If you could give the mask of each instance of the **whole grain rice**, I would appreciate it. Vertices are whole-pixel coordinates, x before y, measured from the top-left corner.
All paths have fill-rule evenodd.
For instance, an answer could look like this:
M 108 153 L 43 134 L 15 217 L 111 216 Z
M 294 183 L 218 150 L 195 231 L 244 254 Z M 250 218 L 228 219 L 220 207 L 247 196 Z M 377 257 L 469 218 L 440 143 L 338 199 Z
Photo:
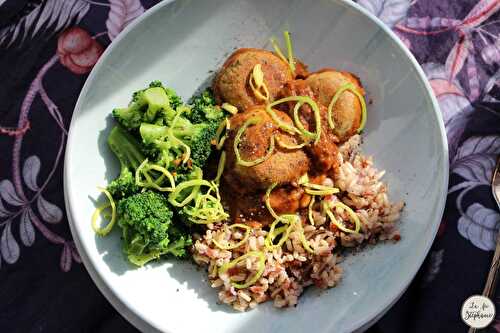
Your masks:
M 255 308 L 258 304 L 272 299 L 276 307 L 295 306 L 305 287 L 313 285 L 323 289 L 336 286 L 342 278 L 341 255 L 343 248 L 356 247 L 364 243 L 375 243 L 380 240 L 399 240 L 400 236 L 395 224 L 398 221 L 404 202 L 391 203 L 388 198 L 386 185 L 381 180 L 384 174 L 373 166 L 372 158 L 362 155 L 359 150 L 361 139 L 359 135 L 355 135 L 339 147 L 338 156 L 339 166 L 330 178 L 326 178 L 322 184 L 339 188 L 342 192 L 324 198 L 333 202 L 340 201 L 352 208 L 360 220 L 361 225 L 359 233 L 344 233 L 330 223 L 318 202 L 313 207 L 314 226 L 310 224 L 307 218 L 302 219 L 304 234 L 313 253 L 308 252 L 301 242 L 299 229 L 295 226 L 283 246 L 272 251 L 266 250 L 264 241 L 268 231 L 262 229 L 252 229 L 248 238 L 240 247 L 229 250 L 223 250 L 214 245 L 213 239 L 225 244 L 240 242 L 244 237 L 240 230 L 227 228 L 227 224 L 211 224 L 205 234 L 197 239 L 193 247 L 193 257 L 196 263 L 207 267 L 211 287 L 220 289 L 218 295 L 221 302 L 230 305 L 236 310 L 243 311 Z M 255 283 L 247 288 L 235 289 L 233 282 L 243 282 L 255 275 L 259 267 L 257 257 L 250 257 L 225 272 L 221 273 L 220 269 L 223 265 L 251 251 L 264 251 L 266 260 L 263 273 Z M 346 224 L 350 223 L 347 211 L 337 208 L 332 211 L 336 218 Z

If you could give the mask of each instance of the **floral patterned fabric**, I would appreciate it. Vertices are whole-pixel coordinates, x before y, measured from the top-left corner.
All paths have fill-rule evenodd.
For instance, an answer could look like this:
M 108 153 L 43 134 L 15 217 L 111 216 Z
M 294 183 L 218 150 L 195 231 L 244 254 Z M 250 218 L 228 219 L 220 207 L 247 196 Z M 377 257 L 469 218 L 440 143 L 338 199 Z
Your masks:
M 0 0 L 0 282 L 0 332 L 57 331 L 134 331 L 133 327 L 117 314 L 92 283 L 82 264 L 71 237 L 65 213 L 62 186 L 63 157 L 70 118 L 78 95 L 88 74 L 104 50 L 129 23 L 159 1 L 151 0 Z M 489 268 L 500 223 L 500 216 L 488 186 L 495 160 L 500 153 L 500 0 L 358 0 L 360 4 L 393 29 L 420 62 L 438 99 L 448 135 L 450 154 L 450 185 L 446 210 L 435 242 L 424 264 L 408 290 L 396 304 L 370 331 L 375 332 L 454 332 L 467 331 L 458 314 L 462 303 L 469 295 L 481 293 Z M 500 296 L 492 298 L 497 306 L 497 318 L 487 330 L 500 332 Z

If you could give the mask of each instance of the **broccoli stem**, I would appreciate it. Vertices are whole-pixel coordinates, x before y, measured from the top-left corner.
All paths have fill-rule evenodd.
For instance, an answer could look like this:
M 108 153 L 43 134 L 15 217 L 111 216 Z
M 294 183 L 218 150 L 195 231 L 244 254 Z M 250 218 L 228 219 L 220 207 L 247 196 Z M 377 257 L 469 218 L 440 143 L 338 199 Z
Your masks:
M 115 126 L 111 131 L 108 140 L 108 144 L 110 148 L 115 154 L 119 160 L 121 165 L 122 173 L 124 169 L 133 170 L 137 169 L 140 164 L 144 161 L 145 157 L 140 149 L 140 144 L 133 136 L 120 126 Z

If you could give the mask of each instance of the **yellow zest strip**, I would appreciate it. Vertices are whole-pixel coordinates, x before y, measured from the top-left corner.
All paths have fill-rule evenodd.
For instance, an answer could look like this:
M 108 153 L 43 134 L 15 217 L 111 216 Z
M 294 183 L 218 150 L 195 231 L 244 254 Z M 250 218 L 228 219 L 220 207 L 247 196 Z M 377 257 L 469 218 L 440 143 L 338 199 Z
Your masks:
M 252 125 L 256 125 L 260 120 L 259 118 L 251 118 L 246 120 L 244 124 L 239 128 L 234 141 L 233 147 L 236 158 L 236 164 L 248 167 L 254 166 L 259 164 L 265 161 L 270 158 L 274 151 L 275 143 L 275 138 L 273 134 L 270 139 L 270 144 L 267 153 L 262 157 L 256 159 L 252 161 L 247 161 L 242 159 L 239 151 L 238 146 L 241 140 L 242 135 L 248 127 Z
M 366 104 L 364 97 L 363 97 L 352 83 L 346 83 L 339 88 L 335 93 L 332 98 L 329 104 L 328 109 L 327 117 L 328 123 L 331 129 L 335 129 L 335 124 L 333 118 L 333 108 L 343 92 L 346 91 L 350 91 L 355 94 L 359 101 L 360 101 L 362 114 L 361 117 L 360 126 L 357 132 L 361 132 L 365 126 L 367 117 L 367 113 Z
M 195 179 L 191 180 L 185 181 L 177 185 L 175 189 L 169 196 L 169 202 L 173 205 L 177 207 L 182 207 L 189 203 L 189 202 L 193 200 L 198 193 L 201 186 L 205 186 L 212 187 L 212 185 L 209 181 L 201 179 Z M 193 187 L 193 191 L 183 201 L 179 203 L 176 199 L 180 194 L 183 189 Z
M 112 229 L 116 221 L 116 206 L 114 201 L 110 193 L 104 188 L 98 187 L 101 192 L 104 193 L 109 201 L 108 203 L 96 208 L 95 212 L 93 213 L 92 218 L 91 224 L 93 229 L 95 233 L 101 236 L 106 236 Z M 111 207 L 111 218 L 107 225 L 102 228 L 97 225 L 98 218 L 103 210 Z
M 239 247 L 245 243 L 248 239 L 251 231 L 251 229 L 248 225 L 242 224 L 233 224 L 228 227 L 228 229 L 240 228 L 245 229 L 245 234 L 243 238 L 238 242 L 234 244 L 228 245 L 223 245 L 214 239 L 212 239 L 212 241 L 215 245 L 221 249 L 226 250 L 234 249 Z
M 215 183 L 218 184 L 223 173 L 225 167 L 226 157 L 226 152 L 224 151 L 222 151 L 219 159 L 217 171 L 216 176 L 214 180 Z
M 314 143 L 317 143 L 319 141 L 321 134 L 321 119 L 320 112 L 319 108 L 317 104 L 313 99 L 308 96 L 290 96 L 278 100 L 270 104 L 266 107 L 266 111 L 273 117 L 273 120 L 277 122 L 279 127 L 283 129 L 292 134 L 297 133 L 310 138 L 315 138 Z M 294 108 L 294 122 L 296 127 L 289 125 L 278 119 L 278 122 L 276 114 L 272 111 L 272 107 L 285 102 L 297 102 Z M 316 132 L 314 133 L 310 132 L 305 129 L 299 118 L 299 113 L 298 115 L 299 108 L 304 104 L 309 104 L 314 113 Z
M 227 111 L 233 115 L 238 113 L 238 108 L 230 103 L 224 102 L 221 106 L 222 109 Z
M 333 204 L 330 204 L 324 201 L 323 204 L 324 209 L 331 220 L 331 222 L 335 224 L 341 231 L 348 233 L 359 233 L 360 227 L 360 222 L 359 218 L 353 210 L 342 202 L 337 202 Z M 335 217 L 331 209 L 337 208 L 335 207 L 340 207 L 346 210 L 352 221 L 355 225 L 355 229 L 354 230 L 346 228 L 343 223 L 339 222 Z
M 231 281 L 232 286 L 237 289 L 241 289 L 246 288 L 254 284 L 262 275 L 264 271 L 265 267 L 265 256 L 263 252 L 259 251 L 251 251 L 233 260 L 232 261 L 221 266 L 219 270 L 219 275 L 226 273 L 229 269 L 235 267 L 236 265 L 250 257 L 256 257 L 259 259 L 257 272 L 249 279 L 244 283 L 242 284 Z
M 314 227 L 315 223 L 313 216 L 313 206 L 315 202 L 315 196 L 311 196 L 311 198 L 310 202 L 308 206 L 308 218 L 312 226 L 313 225 Z
M 218 128 L 215 135 L 215 141 L 216 149 L 219 150 L 222 148 L 224 143 L 227 138 L 227 133 L 230 129 L 230 122 L 228 118 L 225 118 L 221 123 Z M 226 133 L 225 135 L 221 137 L 221 135 L 224 129 L 226 129 Z

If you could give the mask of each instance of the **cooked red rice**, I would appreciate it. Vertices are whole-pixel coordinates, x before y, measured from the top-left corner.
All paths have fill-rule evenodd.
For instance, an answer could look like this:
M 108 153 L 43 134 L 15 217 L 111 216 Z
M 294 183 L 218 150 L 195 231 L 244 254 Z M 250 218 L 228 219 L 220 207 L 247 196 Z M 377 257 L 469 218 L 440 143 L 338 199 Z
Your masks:
M 315 223 L 311 225 L 307 219 L 303 219 L 305 235 L 314 253 L 310 253 L 305 250 L 299 238 L 300 233 L 293 229 L 284 245 L 272 252 L 266 251 L 264 244 L 267 231 L 260 229 L 253 229 L 244 244 L 232 250 L 222 250 L 213 244 L 214 239 L 221 243 L 228 242 L 235 243 L 243 239 L 245 233 L 236 229 L 229 229 L 226 224 L 210 225 L 204 236 L 199 238 L 193 246 L 193 257 L 197 264 L 208 266 L 208 274 L 211 287 L 219 289 L 219 300 L 240 311 L 255 308 L 257 304 L 272 299 L 276 307 L 295 306 L 305 287 L 313 284 L 322 289 L 333 287 L 339 283 L 342 274 L 340 250 L 346 247 L 354 247 L 366 242 L 375 243 L 379 240 L 399 240 L 400 236 L 395 226 L 404 204 L 390 202 L 387 195 L 387 186 L 381 181 L 384 171 L 379 171 L 374 167 L 371 157 L 364 156 L 359 152 L 360 136 L 356 135 L 339 147 L 338 159 L 340 163 L 333 179 L 325 178 L 324 185 L 334 186 L 340 189 L 340 193 L 327 197 L 333 202 L 340 201 L 352 208 L 360 219 L 361 225 L 359 234 L 340 232 L 321 211 L 319 203 L 314 206 L 313 215 Z M 222 265 L 251 251 L 264 251 L 266 258 L 264 272 L 257 282 L 247 288 L 235 289 L 230 282 L 243 282 L 255 274 L 258 269 L 258 258 L 250 257 L 222 274 L 218 271 Z M 345 223 L 349 221 L 347 212 L 337 208 L 334 212 L 335 217 Z

